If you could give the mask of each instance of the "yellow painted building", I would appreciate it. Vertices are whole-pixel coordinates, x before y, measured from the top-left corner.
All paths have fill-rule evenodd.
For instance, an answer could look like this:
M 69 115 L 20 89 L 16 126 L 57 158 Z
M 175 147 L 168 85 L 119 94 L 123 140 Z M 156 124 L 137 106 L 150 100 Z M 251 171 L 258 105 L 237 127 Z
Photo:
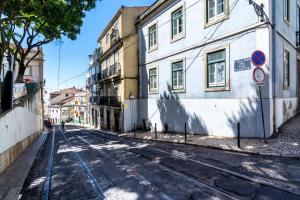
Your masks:
M 90 92 L 90 113 L 92 125 L 95 127 L 116 131 L 130 131 L 133 127 L 132 123 L 137 116 L 137 103 L 136 99 L 138 95 L 138 36 L 135 25 L 137 17 L 145 11 L 148 7 L 124 7 L 123 5 L 111 20 L 104 30 L 100 35 L 98 39 L 98 47 L 94 54 L 90 56 L 90 71 L 87 85 Z

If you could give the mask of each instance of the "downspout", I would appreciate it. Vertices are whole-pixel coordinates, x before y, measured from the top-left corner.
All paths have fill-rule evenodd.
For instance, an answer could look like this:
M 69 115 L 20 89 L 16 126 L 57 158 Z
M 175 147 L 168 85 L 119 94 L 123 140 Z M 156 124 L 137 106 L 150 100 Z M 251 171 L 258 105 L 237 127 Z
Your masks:
M 276 77 L 276 38 L 276 6 L 275 0 L 273 3 L 273 0 L 271 4 L 272 10 L 272 22 L 273 26 L 271 26 L 272 36 L 272 42 L 271 46 L 272 50 L 272 89 L 273 107 L 273 132 L 277 132 L 276 115 L 276 82 L 277 84 Z

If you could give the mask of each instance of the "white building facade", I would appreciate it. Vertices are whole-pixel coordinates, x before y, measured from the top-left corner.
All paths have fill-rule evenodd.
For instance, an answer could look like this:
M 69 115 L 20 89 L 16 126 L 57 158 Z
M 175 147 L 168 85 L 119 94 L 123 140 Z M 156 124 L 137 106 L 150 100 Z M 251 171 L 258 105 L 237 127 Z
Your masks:
M 255 67 L 251 62 L 251 55 L 256 49 L 265 53 L 266 61 L 262 68 L 266 75 L 264 84 L 262 88 L 262 97 L 266 136 L 270 137 L 281 125 L 296 114 L 299 92 L 299 55 L 297 44 L 296 32 L 299 28 L 299 2 L 295 0 L 272 1 L 268 0 L 254 1 L 259 5 L 263 2 L 265 15 L 259 17 L 252 4 L 247 0 L 160 0 L 155 3 L 143 14 L 138 18 L 139 46 L 140 98 L 138 105 L 138 122 L 148 118 L 153 127 L 155 123 L 159 132 L 167 128 L 168 131 L 183 132 L 185 122 L 190 133 L 233 137 L 237 135 L 237 124 L 240 123 L 242 137 L 263 137 L 263 129 L 261 108 L 258 88 L 253 78 L 253 72 Z

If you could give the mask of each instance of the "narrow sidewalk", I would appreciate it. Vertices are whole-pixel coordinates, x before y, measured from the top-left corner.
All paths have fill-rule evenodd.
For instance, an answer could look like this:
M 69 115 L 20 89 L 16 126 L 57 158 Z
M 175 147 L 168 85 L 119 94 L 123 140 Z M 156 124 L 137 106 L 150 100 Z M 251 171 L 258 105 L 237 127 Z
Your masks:
M 212 136 L 201 135 L 195 134 L 187 134 L 187 140 L 185 143 L 185 135 L 182 133 L 165 133 L 157 132 L 157 139 L 154 132 L 147 132 L 139 131 L 120 134 L 114 132 L 106 131 L 102 131 L 111 134 L 118 135 L 122 137 L 135 138 L 139 139 L 157 141 L 175 143 L 197 145 L 204 147 L 214 148 L 224 150 L 236 151 L 240 152 L 251 153 L 260 155 L 275 156 L 295 158 L 300 158 L 300 115 L 298 115 L 286 123 L 280 128 L 278 133 L 274 134 L 272 137 L 267 139 L 267 144 L 265 144 L 263 139 L 247 138 L 241 138 L 240 143 L 240 148 L 238 148 L 237 143 L 237 138 L 233 138 Z
M 186 143 L 189 144 L 215 148 L 220 149 L 236 151 L 249 153 L 253 153 L 261 155 L 276 156 L 298 158 L 300 158 L 300 115 L 299 115 L 289 121 L 284 125 L 280 128 L 279 132 L 275 134 L 270 138 L 267 139 L 267 144 L 265 144 L 263 139 L 241 138 L 240 143 L 240 148 L 238 148 L 237 143 L 237 138 L 232 138 L 212 136 L 208 136 L 193 134 L 187 134 L 187 139 Z M 157 133 L 157 140 L 155 133 L 151 132 L 140 132 L 138 131 L 135 133 L 132 132 L 119 135 L 122 136 L 147 140 L 153 140 L 176 143 L 185 143 L 185 135 L 181 133 Z
M 13 200 L 18 199 L 18 195 L 21 189 L 29 171 L 31 167 L 40 148 L 45 141 L 48 133 L 44 132 L 16 159 L 1 175 L 0 173 L 0 200 Z

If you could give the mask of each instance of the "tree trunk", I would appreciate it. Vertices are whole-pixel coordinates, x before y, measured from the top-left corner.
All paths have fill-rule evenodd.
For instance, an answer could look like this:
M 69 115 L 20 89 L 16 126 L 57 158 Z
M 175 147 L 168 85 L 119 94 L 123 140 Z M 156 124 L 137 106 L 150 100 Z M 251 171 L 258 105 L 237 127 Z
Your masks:
M 26 68 L 24 63 L 19 63 L 19 71 L 16 79 L 16 83 L 22 83 L 25 81 L 23 79 Z

